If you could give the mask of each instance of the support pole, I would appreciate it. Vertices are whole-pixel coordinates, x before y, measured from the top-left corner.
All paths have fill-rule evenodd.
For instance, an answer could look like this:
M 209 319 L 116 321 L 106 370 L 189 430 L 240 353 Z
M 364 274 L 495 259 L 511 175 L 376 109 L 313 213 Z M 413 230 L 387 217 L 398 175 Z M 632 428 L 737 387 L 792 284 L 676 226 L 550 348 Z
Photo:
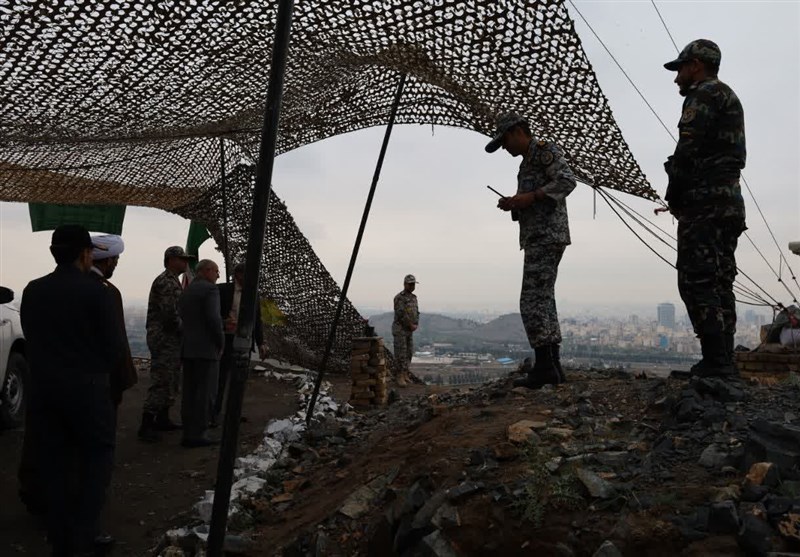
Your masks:
M 373 199 L 377 183 L 379 179 L 384 159 L 395 120 L 406 77 L 405 73 L 401 74 L 386 130 L 362 217 L 361 223 L 356 238 L 346 276 L 338 302 L 334 318 L 327 341 L 326 349 L 321 363 L 307 411 L 306 424 L 310 424 L 316 402 L 335 338 L 336 332 L 354 268 Z
M 230 283 L 230 264 L 228 238 L 228 219 L 227 186 L 225 160 L 224 138 L 220 136 L 220 153 L 221 175 L 222 206 L 223 218 L 223 251 L 226 283 Z
M 251 341 L 256 311 L 257 290 L 263 250 L 268 203 L 270 194 L 285 71 L 291 32 L 294 0 L 278 0 L 278 6 L 270 75 L 253 196 L 253 204 L 246 258 L 246 268 L 235 336 L 233 341 L 234 365 L 231 376 L 219 457 L 207 552 L 208 557 L 222 557 L 236 454 L 238 445 L 240 420 L 246 379 L 249 373 Z

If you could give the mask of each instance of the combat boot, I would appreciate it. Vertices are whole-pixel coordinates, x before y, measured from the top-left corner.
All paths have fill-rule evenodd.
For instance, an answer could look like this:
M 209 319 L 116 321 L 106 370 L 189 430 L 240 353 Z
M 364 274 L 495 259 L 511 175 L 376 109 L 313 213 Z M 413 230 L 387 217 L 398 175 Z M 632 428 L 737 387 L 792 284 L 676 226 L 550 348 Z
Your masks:
M 155 421 L 154 426 L 157 431 L 173 431 L 182 429 L 182 426 L 171 421 L 168 408 L 163 408 L 157 413 Z
M 515 386 L 521 386 L 533 389 L 538 389 L 547 384 L 558 384 L 559 380 L 558 372 L 553 360 L 551 345 L 547 345 L 534 348 L 536 360 L 533 366 L 527 374 L 527 377 L 513 381 Z
M 140 440 L 147 442 L 155 442 L 160 441 L 161 437 L 155 427 L 156 414 L 148 412 L 143 412 L 141 425 L 138 431 L 138 436 Z
M 551 347 L 552 360 L 555 367 L 558 373 L 558 377 L 559 383 L 566 383 L 566 377 L 560 362 L 560 344 L 552 344 Z
M 731 377 L 739 374 L 733 364 L 726 347 L 726 340 L 725 335 L 718 333 L 716 334 L 705 335 L 701 337 L 701 348 L 703 356 L 702 364 L 694 375 L 701 377 Z

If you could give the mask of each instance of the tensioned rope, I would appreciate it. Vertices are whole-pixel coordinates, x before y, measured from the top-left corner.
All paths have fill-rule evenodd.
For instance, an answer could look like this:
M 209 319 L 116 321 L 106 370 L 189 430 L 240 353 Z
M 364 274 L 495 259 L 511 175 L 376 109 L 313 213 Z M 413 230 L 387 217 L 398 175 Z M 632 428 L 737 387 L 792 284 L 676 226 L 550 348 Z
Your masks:
M 629 216 L 632 220 L 674 251 L 678 249 L 662 238 L 642 221 L 646 221 L 659 230 L 674 240 L 671 236 L 609 193 L 599 188 L 595 189 L 624 225 L 652 252 L 675 270 L 675 265 L 664 257 L 643 238 L 629 225 L 614 205 Z M 770 307 L 783 307 L 781 303 L 776 300 L 765 290 L 737 267 L 737 271 L 748 279 L 768 297 L 772 299 L 773 303 L 769 302 L 766 298 L 740 283 L 734 283 L 734 290 L 742 297 L 751 301 L 739 300 L 742 304 Z
M 647 99 L 640 89 L 609 48 L 585 17 L 582 12 L 578 9 L 573 0 L 569 0 L 570 5 L 573 7 L 578 14 L 594 36 L 598 41 L 607 53 L 618 68 L 623 74 L 634 89 L 664 129 L 673 140 L 677 143 L 677 139 L 671 130 L 667 126 L 664 121 L 657 112 L 652 105 Z M 776 273 L 778 280 L 787 290 L 792 298 L 796 301 L 796 297 L 781 279 L 781 277 Z M 647 245 L 648 249 L 654 252 L 661 259 L 667 261 L 651 247 L 639 236 L 634 233 L 637 237 Z M 758 288 L 766 293 L 766 290 L 755 282 L 755 281 L 746 274 L 742 273 L 744 275 L 755 284 Z M 765 223 L 769 230 L 769 226 L 763 216 L 763 213 L 761 213 Z M 659 17 L 662 21 L 666 29 L 666 24 L 660 16 L 659 12 Z M 630 229 L 630 228 L 626 222 L 626 226 Z M 794 274 L 790 268 L 790 272 L 794 275 Z M 617 212 L 617 216 L 621 217 Z M 774 271 L 770 265 L 770 269 Z M 597 187 L 596 191 L 600 189 Z M 774 299 L 771 295 L 770 298 Z M 674 267 L 670 262 L 670 265 Z M 655 8 L 655 4 L 653 3 L 653 4 Z M 740 273 L 742 271 L 739 269 Z M 776 245 L 777 247 L 777 240 Z M 657 12 L 657 6 L 656 9 Z M 749 192 L 749 186 L 748 189 Z M 771 234 L 771 228 L 770 231 Z M 774 240 L 774 234 L 773 237 Z
M 662 233 L 673 242 L 677 242 L 677 238 L 654 223 L 642 215 L 637 211 L 618 198 L 614 197 L 610 192 L 605 192 L 613 201 L 637 223 L 674 251 L 678 251 L 676 247 L 657 235 L 654 231 L 648 228 L 642 221 L 647 222 L 648 224 Z M 757 298 L 766 305 L 779 305 L 781 304 L 773 299 L 774 304 L 770 304 L 768 301 L 751 289 L 740 283 L 739 288 L 749 293 L 752 297 Z M 737 268 L 738 272 L 753 282 L 751 278 L 738 267 Z M 758 289 L 761 287 L 754 283 Z
M 779 262 L 785 263 L 796 286 L 800 289 L 800 285 L 794 272 L 784 254 L 758 202 L 743 173 L 742 172 L 741 178 L 757 209 L 778 251 L 779 257 Z M 744 234 L 768 266 L 776 276 L 779 283 L 783 283 L 795 303 L 798 303 L 797 298 L 785 284 L 782 279 L 780 273 L 775 271 L 761 251 L 750 237 L 745 230 Z M 680 49 L 675 42 L 666 22 L 662 16 L 654 0 L 650 0 L 665 30 L 677 52 L 680 53 Z

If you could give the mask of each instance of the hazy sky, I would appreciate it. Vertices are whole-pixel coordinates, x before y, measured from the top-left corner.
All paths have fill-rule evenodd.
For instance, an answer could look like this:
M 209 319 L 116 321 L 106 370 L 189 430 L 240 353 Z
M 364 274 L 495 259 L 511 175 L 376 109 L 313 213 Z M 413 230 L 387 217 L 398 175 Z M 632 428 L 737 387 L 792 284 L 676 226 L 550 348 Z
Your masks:
M 422 311 L 517 311 L 522 265 L 517 225 L 495 207 L 497 198 L 484 187 L 489 184 L 502 192 L 513 193 L 519 161 L 500 151 L 490 156 L 482 150 L 487 140 L 474 132 L 430 126 L 399 126 L 394 130 L 349 294 L 359 308 L 388 308 L 406 273 L 414 273 L 421 282 L 417 290 Z M 800 274 L 800 258 L 786 251 L 787 242 L 800 239 L 800 38 L 800 2 L 656 2 L 680 48 L 694 38 L 710 38 L 719 44 L 723 53 L 720 78 L 736 90 L 745 108 L 748 154 L 745 176 L 794 270 Z M 348 134 L 290 152 L 277 158 L 273 184 L 335 280 L 343 281 L 384 130 L 380 128 Z M 681 307 L 674 271 L 640 244 L 598 197 L 596 219 L 592 213 L 592 189 L 580 184 L 568 199 L 573 245 L 568 248 L 560 267 L 556 296 L 563 309 L 618 308 L 622 314 L 630 307 L 672 301 Z M 661 65 L 677 55 L 650 2 L 575 2 L 671 130 L 675 131 L 682 103 L 671 73 Z M 675 145 L 580 18 L 571 10 L 585 49 L 629 146 L 656 190 L 662 195 L 666 185 L 662 164 Z M 189 222 L 159 210 L 129 207 L 123 231 L 126 247 L 114 279 L 128 302 L 145 300 L 153 277 L 160 272 L 164 247 L 184 244 Z M 4 203 L 0 205 L 0 282 L 20 293 L 27 281 L 50 271 L 54 266 L 47 250 L 51 232 L 31 233 L 27 205 Z M 791 301 L 768 267 L 743 236 L 737 256 L 741 268 L 783 302 Z M 777 271 L 778 253 L 749 195 L 745 192 L 750 235 Z M 654 205 L 624 194 L 616 194 L 640 211 L 651 215 Z M 210 242 L 201 249 L 201 256 L 222 260 Z M 658 224 L 673 232 L 675 227 L 670 216 L 660 215 Z M 664 250 L 664 255 L 674 261 L 674 253 Z

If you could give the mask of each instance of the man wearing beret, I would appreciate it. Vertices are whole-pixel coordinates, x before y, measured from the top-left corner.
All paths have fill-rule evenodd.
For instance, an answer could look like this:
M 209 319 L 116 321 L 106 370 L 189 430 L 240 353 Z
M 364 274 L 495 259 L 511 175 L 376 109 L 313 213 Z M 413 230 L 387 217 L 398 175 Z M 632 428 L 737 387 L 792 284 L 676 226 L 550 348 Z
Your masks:
M 554 293 L 559 263 L 570 240 L 566 198 L 576 186 L 576 180 L 560 149 L 554 143 L 534 140 L 528 120 L 516 113 L 508 112 L 498 116 L 495 135 L 485 150 L 491 154 L 501 147 L 514 157 L 522 157 L 517 178 L 517 194 L 499 199 L 497 207 L 504 211 L 510 211 L 513 219 L 519 222 L 520 229 L 519 242 L 524 254 L 524 265 L 520 304 L 521 315 L 530 345 L 535 350 L 535 362 L 525 378 L 516 381 L 514 385 L 535 388 L 548 384 L 557 384 L 565 380 L 560 361 L 560 344 L 562 340 Z
M 745 209 L 739 183 L 740 173 L 745 166 L 746 152 L 743 108 L 736 94 L 717 77 L 721 59 L 720 48 L 707 38 L 690 42 L 675 60 L 663 64 L 666 69 L 677 72 L 675 80 L 681 95 L 685 97 L 679 126 L 680 137 L 674 153 L 664 164 L 669 180 L 665 198 L 671 211 L 678 219 L 678 253 L 677 257 L 678 287 L 694 329 L 701 343 L 702 359 L 692 367 L 691 374 L 706 377 L 736 375 L 733 354 L 736 313 L 733 283 L 737 274 L 735 256 L 739 236 L 745 229 Z
M 20 315 L 27 344 L 31 381 L 28 418 L 33 421 L 42 446 L 36 448 L 37 468 L 43 470 L 39 481 L 45 482 L 48 539 L 53 548 L 53 555 L 95 555 L 99 520 L 111 474 L 115 441 L 115 412 L 110 389 L 110 373 L 117 366 L 124 349 L 124 342 L 116 318 L 114 301 L 107 288 L 88 277 L 94 247 L 86 229 L 77 225 L 61 225 L 53 232 L 50 250 L 57 264 L 55 271 L 29 283 L 23 292 Z
M 192 258 L 179 245 L 167 248 L 164 254 L 164 271 L 153 280 L 149 295 L 146 323 L 147 343 L 151 356 L 150 376 L 151 382 L 143 408 L 142 421 L 138 434 L 141 440 L 149 442 L 157 441 L 161 438 L 159 432 L 179 429 L 181 427 L 171 421 L 169 411 L 174 404 L 181 385 L 181 348 L 182 326 L 178 311 L 178 300 L 183 290 L 179 276 L 187 270 L 188 262 Z

